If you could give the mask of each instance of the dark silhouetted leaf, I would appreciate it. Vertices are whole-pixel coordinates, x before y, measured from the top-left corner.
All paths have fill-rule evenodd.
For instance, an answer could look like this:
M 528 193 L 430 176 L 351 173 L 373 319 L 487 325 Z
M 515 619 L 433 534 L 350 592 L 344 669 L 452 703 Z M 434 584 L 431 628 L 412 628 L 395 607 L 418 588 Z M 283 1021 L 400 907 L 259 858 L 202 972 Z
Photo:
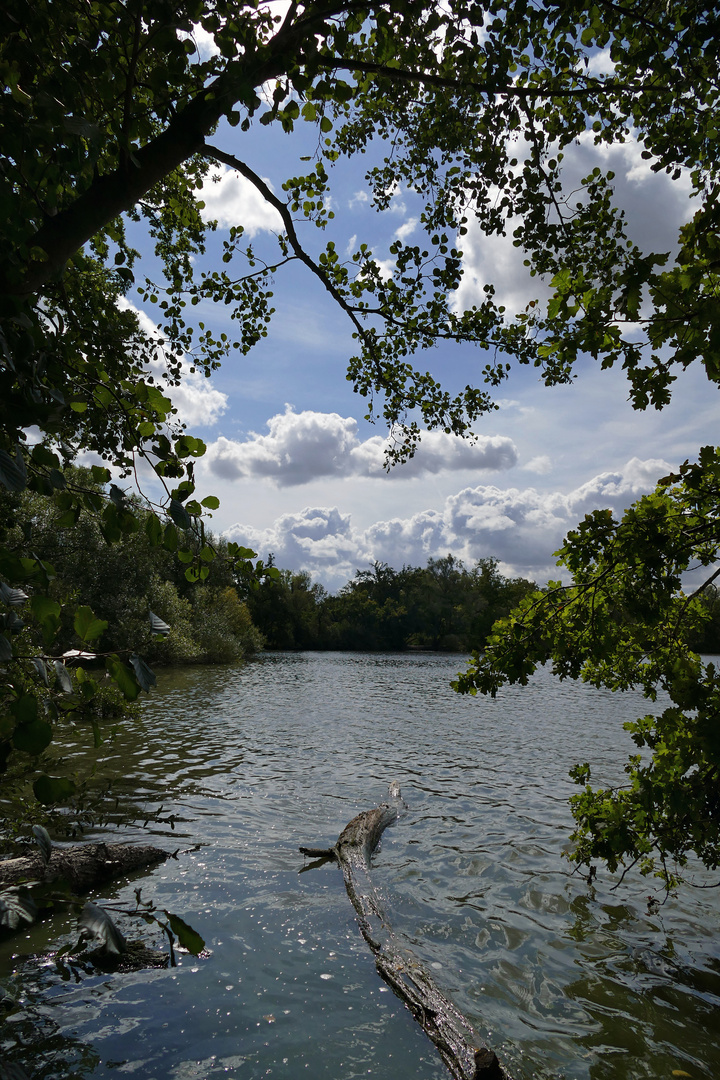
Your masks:
M 46 687 L 49 687 L 47 667 L 44 660 L 40 657 L 32 657 L 32 663 L 36 670 L 41 680 Z
M 30 896 L 23 896 L 18 889 L 8 889 L 0 893 L 0 925 L 12 930 L 16 930 L 22 921 L 30 924 L 34 922 L 37 917 L 37 910 Z
M 17 725 L 12 738 L 13 745 L 16 749 L 34 756 L 39 755 L 52 742 L 52 727 L 46 720 L 39 718 L 30 723 Z
M 61 660 L 55 660 L 53 664 L 57 680 L 62 691 L 70 694 L 73 690 L 72 678 L 65 665 Z
M 174 498 L 170 503 L 169 510 L 169 514 L 175 524 L 180 528 L 186 530 L 190 528 L 191 524 L 190 516 L 184 506 Z
M 0 582 L 0 598 L 7 604 L 13 606 L 19 606 L 28 600 L 28 595 L 22 590 L 9 587 L 4 582 Z
M 88 902 L 83 907 L 79 920 L 80 926 L 99 940 L 107 953 L 120 954 L 126 951 L 127 944 L 122 934 L 106 911 L 98 906 Z
M 43 774 L 34 781 L 33 790 L 39 802 L 47 805 L 64 801 L 72 797 L 76 790 L 76 785 L 72 780 L 62 777 L 53 777 Z
M 181 918 L 175 914 L 164 912 L 167 916 L 171 929 L 176 936 L 180 945 L 194 955 L 198 955 L 205 947 L 205 943 L 201 936 Z
M 41 825 L 33 825 L 32 830 L 33 834 L 40 850 L 44 865 L 47 866 L 50 860 L 52 851 L 52 841 L 46 829 Z
M 23 491 L 27 484 L 27 474 L 24 459 L 18 447 L 14 459 L 4 449 L 0 449 L 0 482 L 8 491 Z
M 5 635 L 0 635 L 0 661 L 7 661 L 12 659 L 13 653 L 11 644 Z
M 156 676 L 150 667 L 144 662 L 140 656 L 136 654 L 132 654 L 129 658 L 131 664 L 135 672 L 136 677 L 141 687 L 145 692 L 149 691 L 151 687 L 157 684 Z

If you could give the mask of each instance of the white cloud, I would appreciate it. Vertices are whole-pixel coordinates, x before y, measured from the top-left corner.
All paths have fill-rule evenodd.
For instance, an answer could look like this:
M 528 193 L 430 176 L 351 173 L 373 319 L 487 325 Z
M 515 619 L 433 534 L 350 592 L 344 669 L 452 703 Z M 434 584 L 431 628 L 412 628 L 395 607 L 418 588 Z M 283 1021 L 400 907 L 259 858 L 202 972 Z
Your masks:
M 215 425 L 222 414 L 226 412 L 228 405 L 228 395 L 213 388 L 210 381 L 200 372 L 191 370 L 192 365 L 186 360 L 181 361 L 181 382 L 177 385 L 170 385 L 166 382 L 167 366 L 161 358 L 149 363 L 149 370 L 166 396 L 170 398 L 177 411 L 177 419 L 191 427 Z M 148 315 L 123 297 L 118 300 L 118 306 L 124 310 L 132 310 L 138 318 L 141 330 L 151 338 L 158 339 L 162 337 L 161 331 Z
M 227 538 L 253 548 L 265 558 L 273 552 L 276 564 L 285 569 L 308 570 L 325 580 L 340 585 L 353 576 L 358 565 L 371 561 L 369 551 L 363 549 L 361 540 L 353 532 L 349 515 L 341 514 L 337 508 L 306 508 L 299 513 L 282 515 L 269 529 L 257 529 L 236 525 L 230 527 L 225 534 Z
M 272 551 L 279 567 L 308 571 L 335 589 L 374 560 L 386 562 L 398 569 L 404 564 L 425 565 L 428 559 L 452 553 L 470 565 L 478 558 L 492 556 L 499 559 L 503 573 L 525 575 L 542 583 L 559 573 L 551 557 L 567 533 L 586 513 L 599 508 L 610 508 L 617 518 L 636 498 L 653 487 L 670 466 L 663 459 L 642 460 L 633 458 L 620 470 L 598 474 L 580 486 L 568 492 L 486 486 L 468 487 L 446 499 L 441 510 L 426 509 L 408 517 L 377 521 L 365 530 L 354 530 L 349 514 L 343 514 L 336 508 L 305 508 L 300 513 L 282 515 L 269 529 L 255 529 L 236 524 L 225 535 L 258 550 L 264 558 Z
M 195 24 L 191 33 L 180 30 L 177 31 L 177 36 L 182 40 L 189 39 L 193 41 L 196 47 L 196 54 L 193 54 L 193 59 L 198 59 L 203 62 L 214 56 L 219 55 L 219 50 L 215 42 L 213 35 L 207 31 L 199 24 Z
M 403 242 L 414 232 L 417 227 L 419 220 L 417 217 L 412 217 L 396 229 L 394 235 L 395 237 Z
M 651 162 L 642 158 L 643 146 L 632 135 L 622 144 L 596 146 L 593 132 L 585 132 L 576 143 L 565 148 L 561 176 L 564 198 L 581 188 L 580 181 L 596 167 L 616 173 L 613 184 L 617 204 L 625 211 L 627 235 L 643 250 L 663 253 L 676 251 L 679 227 L 691 218 L 694 208 L 689 196 L 692 187 L 687 172 L 674 182 L 664 172 L 652 173 Z M 454 297 L 454 306 L 459 309 L 481 302 L 484 296 L 483 285 L 494 284 L 496 302 L 505 306 L 508 316 L 514 316 L 525 309 L 530 300 L 546 301 L 552 293 L 549 285 L 537 277 L 532 278 L 528 268 L 523 265 L 526 256 L 523 249 L 513 247 L 513 231 L 519 224 L 519 218 L 507 221 L 505 236 L 485 236 L 471 220 L 467 235 L 462 238 L 464 278 Z M 525 146 L 521 143 L 512 151 L 521 163 L 525 153 Z
M 351 198 L 348 203 L 349 208 L 355 208 L 353 207 L 369 203 L 370 199 L 369 194 L 364 190 L 358 190 Z
M 337 414 L 308 411 L 296 413 L 288 405 L 284 413 L 275 415 L 267 423 L 268 435 L 251 433 L 245 441 L 235 441 L 222 437 L 208 447 L 204 463 L 211 473 L 222 479 L 254 478 L 269 479 L 281 487 L 300 485 L 324 477 L 410 478 L 447 471 L 470 469 L 498 471 L 512 467 L 517 462 L 517 453 L 512 440 L 503 436 L 480 436 L 474 443 L 440 432 L 427 433 L 415 455 L 401 470 L 384 471 L 384 457 L 388 440 L 377 435 L 363 441 L 359 438 L 357 420 Z
M 282 221 L 276 209 L 269 204 L 251 182 L 233 170 L 223 166 L 214 175 L 220 178 L 216 181 L 209 179 L 204 182 L 198 196 L 206 204 L 201 213 L 204 220 L 217 220 L 220 228 L 242 225 L 250 238 L 262 231 L 279 232 L 282 228 Z M 271 190 L 272 186 L 268 180 L 263 178 Z
M 539 455 L 534 457 L 523 466 L 523 470 L 535 473 L 539 475 L 544 475 L 549 473 L 552 469 L 552 463 L 549 455 Z
M 379 259 L 374 260 L 379 270 L 380 278 L 383 280 L 387 280 L 393 277 L 394 272 L 396 268 L 396 264 L 394 259 L 390 258 L 385 260 Z
M 391 194 L 390 201 L 388 207 L 389 212 L 400 215 L 407 213 L 407 205 L 404 197 L 404 193 L 400 184 L 393 185 L 392 191 L 388 190 L 387 194 Z
M 589 60 L 588 69 L 589 74 L 596 77 L 606 75 L 610 75 L 614 73 L 615 67 L 610 55 L 610 47 L 596 52 Z

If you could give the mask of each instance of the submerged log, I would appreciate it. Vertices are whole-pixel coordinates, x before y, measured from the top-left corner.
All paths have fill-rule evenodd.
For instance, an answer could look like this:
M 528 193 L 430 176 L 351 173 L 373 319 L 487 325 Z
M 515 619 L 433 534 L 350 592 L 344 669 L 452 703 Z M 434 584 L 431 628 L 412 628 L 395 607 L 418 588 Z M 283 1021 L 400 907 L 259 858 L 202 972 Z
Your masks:
M 343 830 L 335 844 L 328 848 L 300 847 L 300 853 L 325 861 L 334 860 L 341 866 L 347 892 L 357 914 L 360 929 L 373 954 L 378 973 L 405 1004 L 438 1050 L 451 1075 L 457 1080 L 512 1080 L 508 1072 L 501 1066 L 495 1053 L 488 1047 L 470 1022 L 439 988 L 410 951 L 402 946 L 387 921 L 370 875 L 370 859 L 385 829 L 396 821 L 403 804 L 398 784 L 392 783 L 389 789 L 389 801 L 356 816 Z
M 44 883 L 63 880 L 75 892 L 86 892 L 114 879 L 165 860 L 169 857 L 170 853 L 149 845 L 90 843 L 62 848 L 54 847 L 46 866 L 39 851 L 23 857 L 0 860 L 0 886 L 8 886 L 24 882 Z

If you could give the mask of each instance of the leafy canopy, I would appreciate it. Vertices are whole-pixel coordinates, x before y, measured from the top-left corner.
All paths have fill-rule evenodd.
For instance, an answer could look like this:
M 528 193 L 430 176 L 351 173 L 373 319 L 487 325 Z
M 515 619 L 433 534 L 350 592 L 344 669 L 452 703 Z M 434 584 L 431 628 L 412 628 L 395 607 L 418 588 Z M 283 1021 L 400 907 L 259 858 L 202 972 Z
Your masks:
M 256 0 L 73 0 L 18 2 L 7 15 L 0 59 L 5 88 L 0 97 L 0 220 L 0 481 L 12 491 L 28 486 L 56 503 L 71 524 L 83 513 L 98 515 L 108 543 L 140 525 L 118 485 L 104 495 L 65 483 L 63 467 L 82 450 L 94 450 L 125 476 L 143 459 L 156 476 L 161 494 L 149 500 L 148 534 L 154 543 L 176 546 L 179 534 L 199 537 L 186 573 L 203 579 L 211 553 L 203 538 L 203 512 L 217 500 L 195 498 L 193 461 L 205 448 L 177 424 L 169 398 L 186 358 L 209 374 L 231 349 L 250 350 L 272 319 L 272 277 L 285 263 L 301 262 L 349 317 L 357 345 L 347 378 L 397 436 L 391 459 L 413 454 L 422 426 L 469 435 L 514 361 L 535 366 L 547 386 L 570 381 L 580 356 L 624 368 L 634 406 L 663 408 L 679 372 L 698 361 L 713 384 L 720 378 L 718 299 L 718 12 L 709 4 L 656 0 L 643 4 L 479 0 L 291 2 L 281 17 Z M 708 448 L 619 524 L 596 514 L 569 538 L 560 556 L 576 582 L 525 601 L 460 686 L 493 691 L 504 678 L 523 680 L 537 661 L 552 656 L 561 674 L 672 693 L 675 711 L 640 723 L 633 736 L 656 756 L 630 765 L 630 792 L 579 795 L 579 858 L 682 857 L 691 848 L 715 866 L 717 807 L 709 795 L 716 772 L 714 674 L 688 651 L 686 632 L 699 617 L 697 604 L 680 593 L 685 567 L 712 565 L 718 546 L 718 514 L 712 494 L 720 458 Z M 600 146 L 636 139 L 651 168 L 690 185 L 695 215 L 680 232 L 677 254 L 642 250 L 630 240 L 609 172 L 596 168 L 571 192 L 562 183 L 567 147 L 589 131 Z M 31 753 L 46 737 L 50 721 L 36 711 L 30 655 L 18 647 L 17 604 L 30 608 L 41 662 L 50 661 L 58 612 L 46 595 L 53 567 L 0 551 L 5 621 L 0 643 L 6 670 L 4 737 Z M 366 179 L 373 204 L 382 211 L 399 183 L 423 199 L 423 243 L 393 242 L 394 275 L 387 277 L 365 243 L 343 262 L 332 239 L 328 197 L 334 162 L 372 151 Z M 221 269 L 194 270 L 208 238 L 196 192 L 220 163 L 237 171 L 277 210 L 282 224 L 273 266 L 258 260 L 238 225 L 224 241 Z M 551 284 L 551 298 L 509 319 L 488 283 L 480 301 L 464 311 L 455 303 L 463 272 L 462 243 L 471 225 L 490 236 L 510 230 L 532 273 Z M 272 193 L 246 158 L 244 134 L 257 124 L 316 131 L 317 149 L 302 175 L 288 177 L 281 196 Z M 439 341 L 475 343 L 484 363 L 478 379 L 464 387 L 444 388 L 415 358 Z M 238 331 L 234 342 L 192 319 L 193 308 L 209 299 L 229 306 Z M 129 238 L 128 224 L 149 230 L 163 274 L 159 282 L 147 280 Z M 132 288 L 159 313 L 160 337 L 148 336 L 121 298 Z M 108 665 L 128 690 L 135 675 L 117 656 Z M 92 616 L 77 612 L 79 640 L 97 633 Z M 262 573 L 249 551 L 233 552 L 247 572 Z M 150 360 L 161 358 L 167 372 L 159 385 L 149 373 Z M 30 449 L 26 433 L 32 425 L 42 438 Z M 98 467 L 93 480 L 108 485 L 111 473 Z

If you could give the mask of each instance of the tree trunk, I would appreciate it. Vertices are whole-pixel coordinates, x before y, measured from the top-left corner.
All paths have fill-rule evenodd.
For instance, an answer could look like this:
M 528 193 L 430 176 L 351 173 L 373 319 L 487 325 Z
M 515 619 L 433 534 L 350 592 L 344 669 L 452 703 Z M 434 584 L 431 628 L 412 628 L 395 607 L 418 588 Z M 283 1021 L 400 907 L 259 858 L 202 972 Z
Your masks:
M 8 886 L 22 882 L 49 882 L 60 880 L 67 882 L 74 892 L 85 892 L 116 878 L 167 859 L 170 853 L 149 845 L 91 843 L 63 848 L 53 848 L 49 862 L 45 866 L 40 853 L 0 861 L 0 886 Z
M 457 1080 L 513 1080 L 467 1019 L 437 986 L 410 951 L 401 946 L 385 917 L 370 874 L 370 858 L 384 830 L 396 820 L 403 804 L 398 784 L 390 784 L 389 801 L 352 819 L 331 848 L 300 847 L 301 853 L 324 860 L 332 859 L 341 865 L 347 892 L 356 911 L 361 931 L 373 954 L 378 972 L 407 1007 L 437 1048 L 451 1075 Z

